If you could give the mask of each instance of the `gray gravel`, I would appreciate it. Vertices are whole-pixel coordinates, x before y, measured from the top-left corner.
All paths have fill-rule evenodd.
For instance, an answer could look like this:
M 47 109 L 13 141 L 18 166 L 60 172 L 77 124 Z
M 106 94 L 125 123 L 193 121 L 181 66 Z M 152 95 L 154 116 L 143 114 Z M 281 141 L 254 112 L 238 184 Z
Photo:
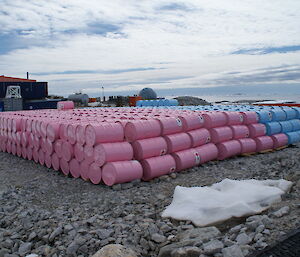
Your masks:
M 149 182 L 136 181 L 110 188 L 103 185 L 94 185 L 79 179 L 67 178 L 60 173 L 14 156 L 0 152 L 0 257 L 21 256 L 34 252 L 40 256 L 91 256 L 105 245 L 114 244 L 120 244 L 132 249 L 140 256 L 216 256 L 245 256 L 257 249 L 262 249 L 280 238 L 291 229 L 299 227 L 300 207 L 299 201 L 300 183 L 300 154 L 299 145 L 279 151 L 252 156 L 235 158 L 219 162 L 213 162 L 170 176 L 164 176 Z M 162 219 L 160 214 L 171 201 L 175 185 L 190 186 L 198 186 L 209 185 L 220 181 L 225 178 L 238 179 L 276 179 L 283 178 L 295 182 L 291 192 L 283 196 L 283 201 L 275 205 L 264 213 L 246 218 L 235 219 L 207 228 L 196 228 L 191 222 Z

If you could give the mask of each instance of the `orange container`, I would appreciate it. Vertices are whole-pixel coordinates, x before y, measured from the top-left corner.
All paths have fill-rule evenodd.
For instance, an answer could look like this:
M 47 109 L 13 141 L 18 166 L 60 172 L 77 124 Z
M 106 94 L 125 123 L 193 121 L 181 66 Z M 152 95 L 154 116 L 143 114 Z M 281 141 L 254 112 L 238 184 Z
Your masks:
M 136 106 L 136 102 L 139 100 L 142 100 L 142 97 L 140 96 L 130 96 L 129 99 L 129 106 L 134 107 Z

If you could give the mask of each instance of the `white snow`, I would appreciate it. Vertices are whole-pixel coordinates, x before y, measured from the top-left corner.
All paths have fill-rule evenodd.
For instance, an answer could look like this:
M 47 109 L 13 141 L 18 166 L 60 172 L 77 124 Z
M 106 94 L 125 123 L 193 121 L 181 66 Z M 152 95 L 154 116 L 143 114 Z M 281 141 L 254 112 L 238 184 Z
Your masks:
M 251 215 L 259 213 L 269 208 L 271 204 L 281 201 L 281 195 L 288 191 L 293 183 L 283 179 L 277 180 L 244 180 L 240 181 L 236 180 L 224 179 L 224 180 L 209 187 L 208 186 L 200 187 L 192 187 L 190 188 L 178 186 L 175 188 L 172 203 L 162 212 L 162 217 L 168 217 L 179 220 L 189 220 L 198 226 L 205 226 L 220 222 L 235 217 L 239 217 Z

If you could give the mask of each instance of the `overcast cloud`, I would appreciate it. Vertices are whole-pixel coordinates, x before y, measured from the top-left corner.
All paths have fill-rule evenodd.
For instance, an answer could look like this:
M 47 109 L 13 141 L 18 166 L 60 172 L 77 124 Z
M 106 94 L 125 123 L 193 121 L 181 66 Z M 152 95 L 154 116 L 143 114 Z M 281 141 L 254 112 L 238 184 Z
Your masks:
M 0 74 L 24 77 L 28 70 L 32 78 L 49 82 L 49 92 L 59 94 L 66 94 L 81 90 L 88 92 L 98 92 L 100 83 L 108 90 L 138 90 L 146 85 L 155 88 L 210 87 L 242 84 L 247 85 L 258 84 L 299 83 L 300 51 L 300 0 L 209 0 L 188 0 L 184 1 L 154 0 L 150 1 L 116 0 L 105 1 L 95 0 L 0 0 Z

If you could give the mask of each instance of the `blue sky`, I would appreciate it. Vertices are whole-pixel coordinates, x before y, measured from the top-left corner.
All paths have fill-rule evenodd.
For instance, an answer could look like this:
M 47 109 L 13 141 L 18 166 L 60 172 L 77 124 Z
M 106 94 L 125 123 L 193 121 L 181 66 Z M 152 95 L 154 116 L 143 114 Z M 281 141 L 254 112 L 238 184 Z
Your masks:
M 66 1 L 56 0 L 2 0 L 0 14 L 0 75 L 24 77 L 27 71 L 31 73 L 31 78 L 49 82 L 49 92 L 66 95 L 78 91 L 94 94 L 99 93 L 99 85 L 103 85 L 107 91 L 137 91 L 146 86 L 158 89 L 231 86 L 272 85 L 300 84 L 300 0 L 247 0 L 243 1 L 233 0 L 189 0 L 181 1 L 159 0 L 124 1 L 120 0 L 103 1 L 95 0 L 70 0 Z

